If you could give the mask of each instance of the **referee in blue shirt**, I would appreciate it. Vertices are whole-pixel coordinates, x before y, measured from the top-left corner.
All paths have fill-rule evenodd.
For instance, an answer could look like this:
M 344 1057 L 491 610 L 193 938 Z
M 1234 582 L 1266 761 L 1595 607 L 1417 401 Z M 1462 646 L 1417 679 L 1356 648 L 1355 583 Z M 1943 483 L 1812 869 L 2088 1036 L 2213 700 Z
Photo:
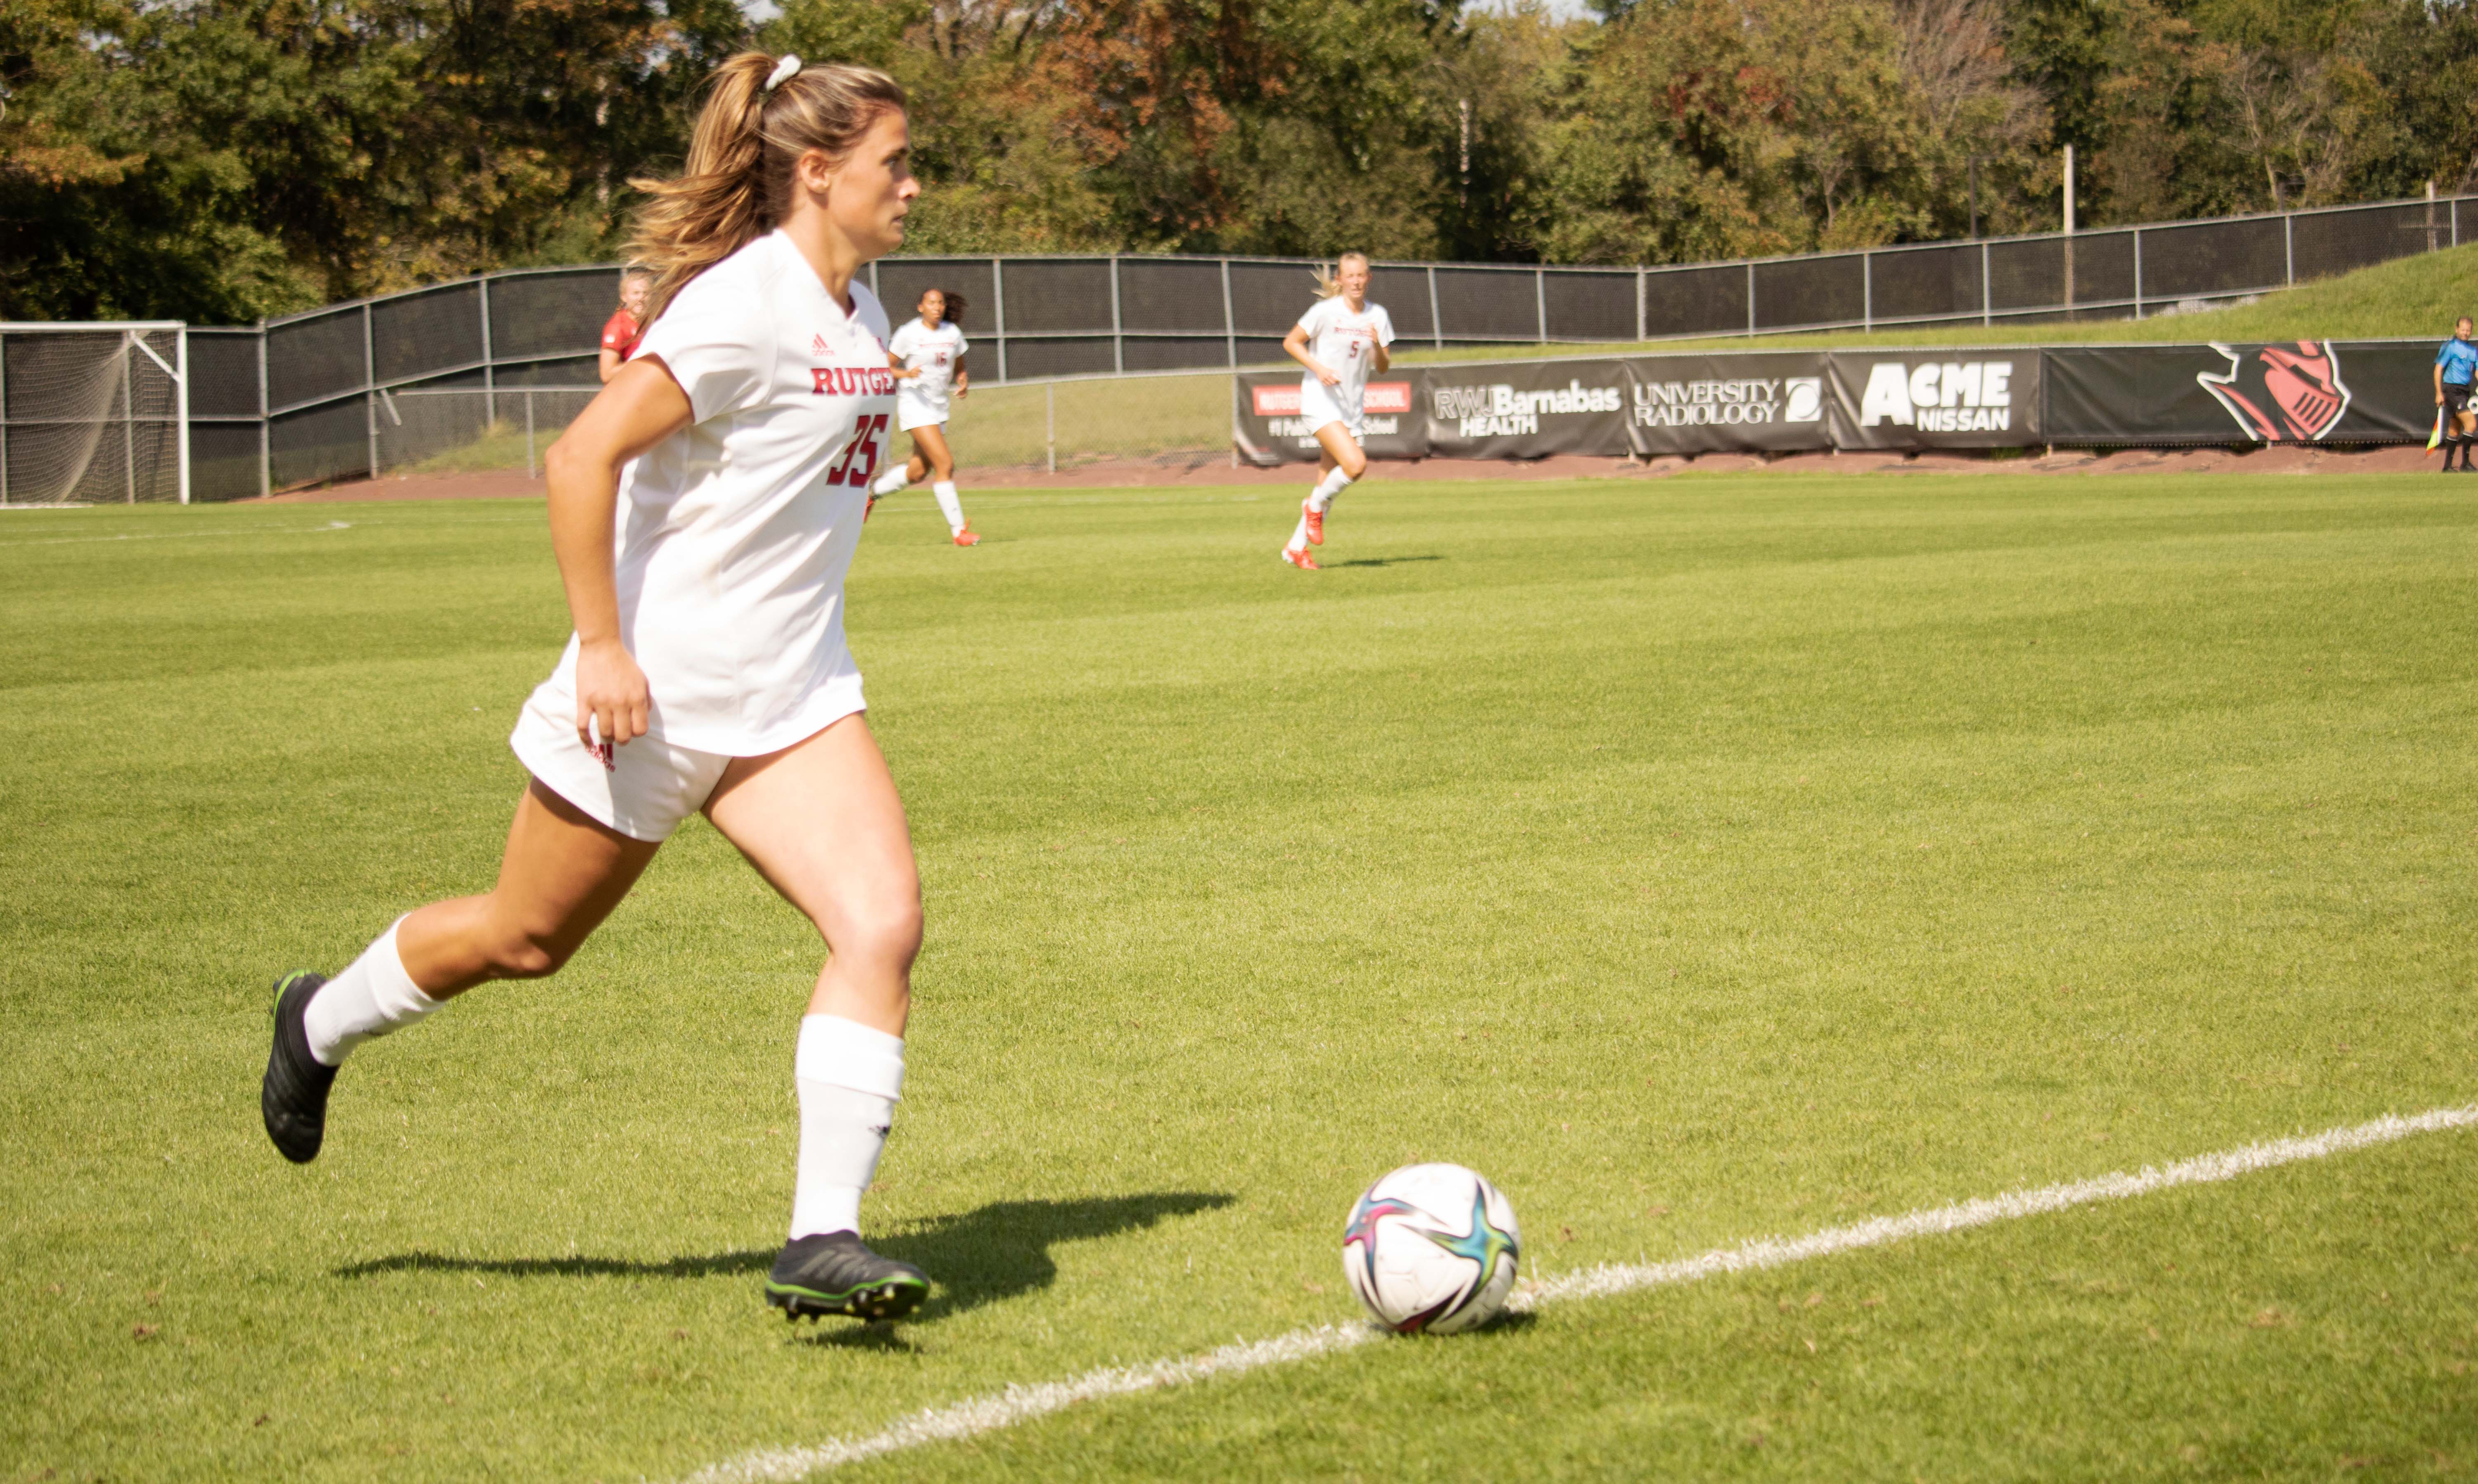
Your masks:
M 2443 472 L 2454 472 L 2456 451 L 2461 461 L 2458 471 L 2472 472 L 2470 449 L 2473 441 L 2478 441 L 2478 411 L 2470 407 L 2473 374 L 2478 372 L 2478 343 L 2472 343 L 2472 319 L 2465 315 L 2457 321 L 2454 338 L 2443 342 L 2437 353 L 2434 375 L 2437 406 L 2444 411 L 2447 418 L 2443 433 Z

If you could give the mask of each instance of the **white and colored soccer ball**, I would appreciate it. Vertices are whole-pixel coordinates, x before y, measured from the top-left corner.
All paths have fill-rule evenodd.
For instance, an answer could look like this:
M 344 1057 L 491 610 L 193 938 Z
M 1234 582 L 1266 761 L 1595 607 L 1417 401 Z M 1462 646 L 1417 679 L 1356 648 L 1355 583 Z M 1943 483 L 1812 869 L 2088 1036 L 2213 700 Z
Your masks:
M 1342 1242 L 1343 1266 L 1354 1292 L 1378 1322 L 1398 1333 L 1450 1334 L 1475 1327 L 1499 1314 L 1516 1279 L 1521 1238 L 1507 1199 L 1477 1172 L 1453 1164 L 1423 1164 L 1397 1169 L 1369 1187 L 1353 1208 Z

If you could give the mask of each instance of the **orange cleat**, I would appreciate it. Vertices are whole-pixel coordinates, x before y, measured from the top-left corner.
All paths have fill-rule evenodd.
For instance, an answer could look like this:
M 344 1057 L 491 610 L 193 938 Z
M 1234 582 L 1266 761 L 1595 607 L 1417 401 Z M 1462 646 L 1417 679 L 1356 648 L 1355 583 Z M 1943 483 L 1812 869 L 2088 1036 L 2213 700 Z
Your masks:
M 1312 496 L 1302 502 L 1302 511 L 1307 540 L 1311 544 L 1322 545 L 1324 541 L 1324 514 L 1313 507 Z
M 869 496 L 864 509 L 864 523 L 866 523 L 873 512 L 874 507 L 880 497 L 872 491 Z
M 974 532 L 968 527 L 954 535 L 953 541 L 958 547 L 970 547 L 978 544 L 981 539 L 979 534 Z
M 1285 546 L 1281 554 L 1285 562 L 1303 570 L 1319 570 L 1322 568 L 1305 548 L 1294 548 Z

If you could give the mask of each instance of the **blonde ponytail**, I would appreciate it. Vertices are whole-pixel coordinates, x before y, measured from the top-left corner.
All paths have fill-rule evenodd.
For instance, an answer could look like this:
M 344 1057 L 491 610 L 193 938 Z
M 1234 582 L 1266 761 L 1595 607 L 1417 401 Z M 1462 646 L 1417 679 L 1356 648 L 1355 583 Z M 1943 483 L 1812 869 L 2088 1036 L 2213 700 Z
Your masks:
M 645 320 L 650 326 L 687 282 L 780 223 L 792 203 L 796 161 L 813 148 L 841 161 L 883 113 L 906 109 L 907 97 L 896 80 L 874 69 L 844 64 L 806 65 L 756 52 L 743 52 L 722 63 L 709 82 L 710 91 L 695 123 L 684 170 L 671 180 L 631 180 L 630 184 L 651 197 L 640 211 L 629 253 L 654 275 Z
M 1366 267 L 1370 262 L 1364 253 L 1353 251 L 1341 254 L 1330 270 L 1321 263 L 1311 270 L 1316 289 L 1316 298 L 1323 300 L 1338 297 L 1343 291 L 1339 272 L 1342 266 L 1355 261 Z

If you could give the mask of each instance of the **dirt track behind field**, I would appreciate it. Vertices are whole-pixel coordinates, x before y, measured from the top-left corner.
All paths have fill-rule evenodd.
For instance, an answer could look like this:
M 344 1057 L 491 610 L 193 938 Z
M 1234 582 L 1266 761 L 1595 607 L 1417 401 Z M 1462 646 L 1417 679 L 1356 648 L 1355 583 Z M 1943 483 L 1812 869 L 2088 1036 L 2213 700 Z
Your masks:
M 1433 459 L 1378 463 L 1370 476 L 1379 483 L 1444 480 L 1515 482 L 1590 478 L 1656 479 L 1687 472 L 1737 472 L 1924 475 L 2176 473 L 2325 474 L 2435 472 L 2438 459 L 2410 444 L 2354 452 L 2291 446 L 2237 453 L 2221 448 L 2187 450 L 2061 451 L 2043 458 L 1996 459 L 1951 453 L 1808 453 L 1773 457 L 1737 453 L 1658 458 L 1648 462 L 1566 455 L 1528 462 Z M 1309 465 L 1233 468 L 1226 455 L 1085 464 L 1051 474 L 1024 467 L 961 468 L 958 482 L 966 488 L 1024 490 L 1299 484 L 1312 482 Z M 392 500 L 541 497 L 545 491 L 541 478 L 511 472 L 394 476 L 277 494 L 247 503 L 329 503 Z

